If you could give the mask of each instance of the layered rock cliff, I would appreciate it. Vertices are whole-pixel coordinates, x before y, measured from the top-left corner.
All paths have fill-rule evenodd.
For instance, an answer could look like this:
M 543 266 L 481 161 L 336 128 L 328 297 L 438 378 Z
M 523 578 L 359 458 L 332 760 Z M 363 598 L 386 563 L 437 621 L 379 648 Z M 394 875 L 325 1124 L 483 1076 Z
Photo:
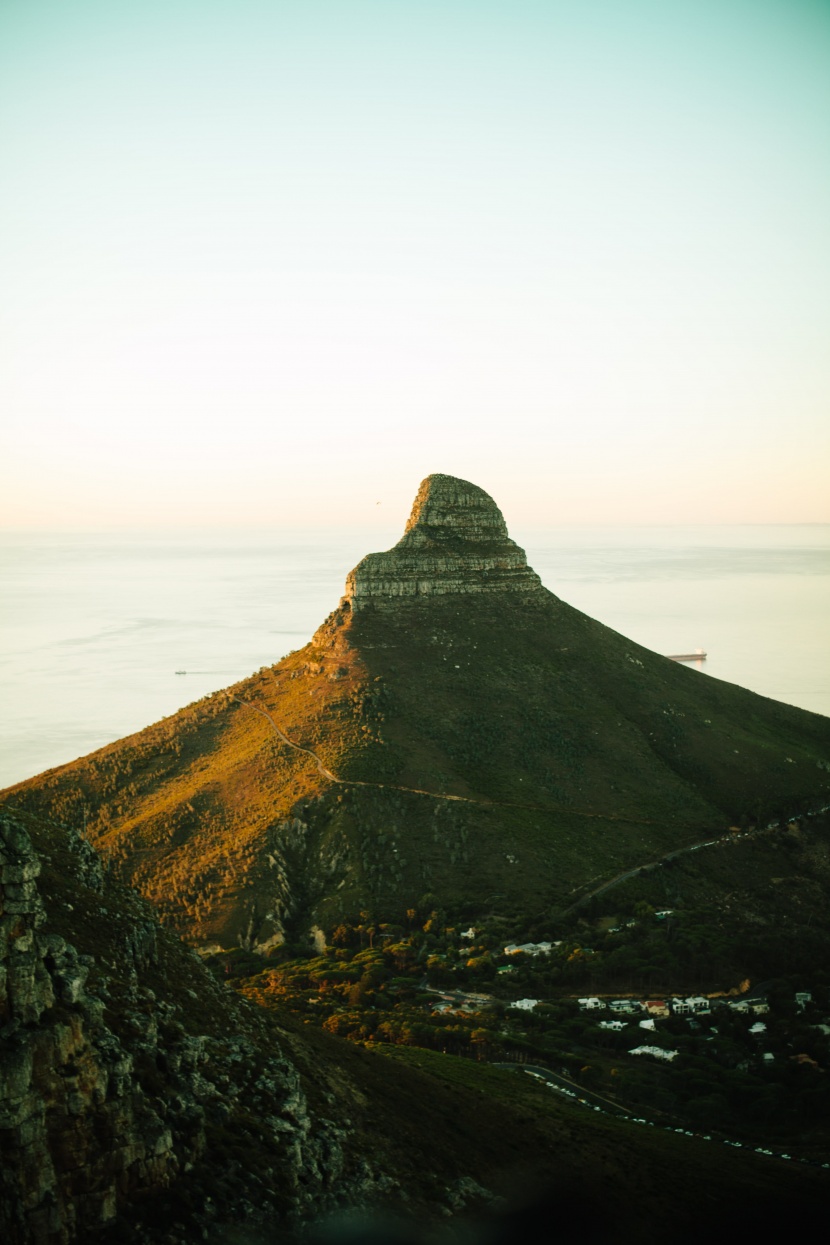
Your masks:
M 527 565 L 524 551 L 509 537 L 505 521 L 495 502 L 484 490 L 464 480 L 442 474 L 432 474 L 421 483 L 403 537 L 392 550 L 367 555 L 347 577 L 345 597 L 354 612 L 369 607 L 394 609 L 401 599 L 456 594 L 509 593 L 531 596 L 544 592 L 539 577 Z

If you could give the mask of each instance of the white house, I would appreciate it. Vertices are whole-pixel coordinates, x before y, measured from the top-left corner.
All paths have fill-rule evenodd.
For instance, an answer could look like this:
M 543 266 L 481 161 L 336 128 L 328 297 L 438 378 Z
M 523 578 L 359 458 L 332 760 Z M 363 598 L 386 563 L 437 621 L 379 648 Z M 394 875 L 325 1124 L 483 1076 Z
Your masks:
M 673 1050 L 669 1050 L 655 1046 L 644 1045 L 631 1049 L 628 1053 L 632 1055 L 647 1055 L 665 1061 L 671 1061 L 677 1057 L 679 1051 Z
M 671 1009 L 674 1014 L 681 1015 L 710 1014 L 710 1004 L 708 998 L 701 996 L 691 996 L 684 999 L 673 998 L 671 1002 Z
M 627 1027 L 625 1022 L 618 1020 L 612 1020 L 610 1021 L 600 1021 L 598 1027 L 605 1030 L 610 1030 L 618 1032 Z
M 539 1000 L 527 998 L 523 999 L 520 999 L 508 1004 L 509 1007 L 515 1009 L 530 1011 L 534 1010 L 538 1004 Z
M 739 1013 L 746 1013 L 751 1012 L 758 1015 L 769 1013 L 769 1006 L 765 998 L 744 998 L 728 1002 L 728 1006 L 732 1010 Z
M 630 999 L 620 999 L 609 1002 L 609 1007 L 612 1012 L 623 1014 L 629 1014 L 641 1010 L 641 1005 L 638 1001 Z
M 532 956 L 545 955 L 549 955 L 555 944 L 548 942 L 539 942 L 541 943 L 507 944 L 504 948 L 504 955 L 514 955 L 520 953 L 524 953 Z
M 595 997 L 578 998 L 578 1004 L 581 1010 L 597 1010 L 604 1009 L 606 1005 L 603 1001 Z

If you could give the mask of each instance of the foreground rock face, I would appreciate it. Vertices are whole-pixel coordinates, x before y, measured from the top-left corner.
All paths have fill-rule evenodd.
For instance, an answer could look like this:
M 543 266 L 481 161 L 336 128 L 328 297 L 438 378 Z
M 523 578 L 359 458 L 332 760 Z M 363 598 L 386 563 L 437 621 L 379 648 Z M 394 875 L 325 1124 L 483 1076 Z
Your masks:
M 167 1184 L 178 1167 L 170 1130 L 148 1105 L 132 1080 L 133 1058 L 101 1022 L 105 1004 L 85 992 L 92 957 L 80 956 L 61 936 L 40 933 L 46 915 L 36 886 L 41 867 L 26 830 L 6 819 L 0 823 L 0 1014 L 3 1042 L 0 1058 L 0 1139 L 3 1201 L 0 1219 L 7 1241 L 65 1242 L 115 1219 L 119 1197 L 141 1188 Z
M 528 567 L 524 551 L 509 538 L 505 521 L 496 503 L 484 490 L 466 481 L 448 475 L 436 474 L 427 477 L 420 486 L 404 536 L 391 551 L 367 555 L 347 577 L 346 598 L 354 611 L 369 608 L 395 608 L 401 599 L 449 594 L 520 593 L 528 597 L 544 591 L 538 575 Z
M 253 1195 L 272 1218 L 289 1218 L 325 1204 L 330 1190 L 359 1198 L 373 1182 L 370 1169 L 357 1169 L 344 1181 L 343 1130 L 329 1120 L 312 1120 L 296 1068 L 239 1013 L 240 1006 L 181 945 L 162 948 L 163 934 L 139 900 L 124 921 L 124 891 L 118 917 L 101 902 L 114 903 L 95 852 L 79 835 L 66 832 L 74 884 L 72 912 L 98 907 L 111 924 L 119 924 L 115 957 L 108 962 L 80 953 L 61 934 L 45 932 L 50 923 L 37 885 L 43 867 L 26 828 L 14 819 L 0 818 L 0 1239 L 8 1245 L 66 1245 L 91 1239 L 142 1242 L 159 1240 L 153 1218 L 191 1219 L 180 1228 L 185 1239 L 198 1239 L 217 1214 L 245 1217 Z M 199 992 L 222 1021 L 223 1035 L 187 1031 L 185 1003 Z M 178 979 L 185 1000 L 161 997 L 144 983 L 169 972 Z M 248 1153 L 247 1170 L 227 1160 L 223 1139 L 228 1128 Z M 270 1171 L 265 1197 L 258 1169 Z

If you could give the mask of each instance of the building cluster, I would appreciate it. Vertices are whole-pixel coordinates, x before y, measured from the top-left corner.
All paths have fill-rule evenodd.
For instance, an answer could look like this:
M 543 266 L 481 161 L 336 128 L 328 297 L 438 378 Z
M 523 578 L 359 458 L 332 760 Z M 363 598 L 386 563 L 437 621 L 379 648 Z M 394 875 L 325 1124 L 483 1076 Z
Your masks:
M 632 998 L 607 1000 L 596 997 L 584 997 L 577 1000 L 580 1010 L 591 1012 L 607 1011 L 614 1015 L 636 1015 L 643 1014 L 651 1018 L 666 1018 L 672 1015 L 691 1017 L 711 1014 L 712 1007 L 725 1006 L 735 1013 L 761 1015 L 769 1013 L 770 1007 L 767 999 L 762 995 L 752 996 L 748 995 L 735 998 L 696 996 L 682 998 L 637 1000 Z M 812 1001 L 812 995 L 805 991 L 795 992 L 795 1002 L 800 1012 Z M 619 1027 L 603 1020 L 600 1025 L 605 1028 Z
M 628 1027 L 631 1018 L 638 1018 L 638 1028 L 655 1031 L 655 1019 L 677 1016 L 686 1018 L 694 1028 L 698 1028 L 694 1016 L 710 1015 L 713 1007 L 751 1016 L 765 1015 L 771 1011 L 768 1000 L 762 995 L 748 995 L 735 998 L 695 996 L 683 998 L 637 1000 L 629 998 L 606 1001 L 595 996 L 577 999 L 581 1011 L 610 1014 L 613 1018 L 599 1020 L 598 1028 L 619 1033 Z M 628 1051 L 633 1055 L 647 1055 L 666 1061 L 674 1059 L 679 1052 L 655 1046 L 643 1045 Z M 813 1000 L 810 992 L 800 991 L 795 993 L 796 1006 L 801 1013 Z M 756 1019 L 748 1029 L 749 1034 L 760 1040 L 767 1031 L 767 1024 Z M 800 1063 L 807 1062 L 812 1066 L 818 1066 L 807 1054 L 789 1057 Z M 762 1058 L 766 1065 L 775 1059 L 773 1052 L 763 1052 Z M 830 1034 L 830 1024 L 819 1024 L 812 1026 L 826 1034 Z M 744 1068 L 749 1066 L 748 1062 L 737 1066 Z
M 691 996 L 684 999 L 674 997 L 668 1001 L 661 999 L 637 1000 L 629 998 L 606 1001 L 597 997 L 588 997 L 577 999 L 581 1011 L 596 1011 L 607 1010 L 616 1015 L 629 1015 L 643 1013 L 652 1018 L 667 1017 L 672 1014 L 679 1015 L 688 1015 L 709 1014 L 711 1009 L 709 998 L 702 996 Z

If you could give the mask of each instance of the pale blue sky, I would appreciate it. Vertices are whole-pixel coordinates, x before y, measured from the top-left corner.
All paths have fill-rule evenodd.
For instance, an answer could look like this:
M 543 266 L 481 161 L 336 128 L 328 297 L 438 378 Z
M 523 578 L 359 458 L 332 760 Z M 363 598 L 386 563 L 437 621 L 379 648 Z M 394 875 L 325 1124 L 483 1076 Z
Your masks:
M 549 1 L 426 0 L 188 3 L 183 0 L 4 0 L 0 8 L 0 241 L 3 436 L 2 521 L 7 525 L 370 522 L 406 514 L 419 480 L 433 470 L 462 475 L 488 488 L 515 522 L 819 521 L 829 519 L 830 269 L 830 4 L 829 0 Z

